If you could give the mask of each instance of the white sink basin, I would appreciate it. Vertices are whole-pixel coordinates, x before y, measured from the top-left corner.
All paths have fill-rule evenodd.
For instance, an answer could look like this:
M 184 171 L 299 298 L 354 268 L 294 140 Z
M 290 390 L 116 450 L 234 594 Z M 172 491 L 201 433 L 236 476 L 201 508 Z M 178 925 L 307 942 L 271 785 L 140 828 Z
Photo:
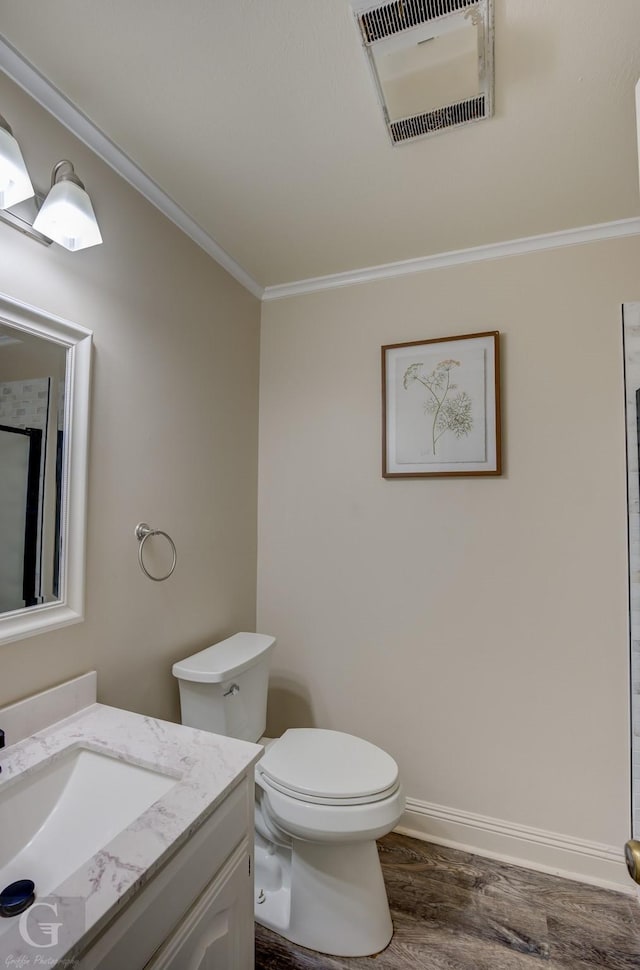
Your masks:
M 85 748 L 74 748 L 22 777 L 0 783 L 0 891 L 15 880 L 29 879 L 35 883 L 37 897 L 50 893 L 177 783 L 177 779 Z M 0 920 L 0 935 L 14 920 Z

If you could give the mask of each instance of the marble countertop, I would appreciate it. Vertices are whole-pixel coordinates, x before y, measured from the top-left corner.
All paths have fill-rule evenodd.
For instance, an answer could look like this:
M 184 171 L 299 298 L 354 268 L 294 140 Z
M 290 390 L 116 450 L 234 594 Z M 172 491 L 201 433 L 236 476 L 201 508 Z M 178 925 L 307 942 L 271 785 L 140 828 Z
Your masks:
M 72 748 L 84 748 L 176 777 L 175 785 L 45 898 L 72 898 L 82 900 L 84 931 L 78 929 L 65 935 L 64 946 L 41 950 L 48 966 L 70 966 L 69 956 L 83 951 L 134 895 L 205 821 L 235 785 L 253 766 L 262 752 L 261 746 L 200 731 L 99 704 L 93 705 L 0 752 L 0 792 L 18 776 L 24 777 Z M 0 965 L 30 967 L 34 960 L 34 952 L 13 928 L 0 936 Z

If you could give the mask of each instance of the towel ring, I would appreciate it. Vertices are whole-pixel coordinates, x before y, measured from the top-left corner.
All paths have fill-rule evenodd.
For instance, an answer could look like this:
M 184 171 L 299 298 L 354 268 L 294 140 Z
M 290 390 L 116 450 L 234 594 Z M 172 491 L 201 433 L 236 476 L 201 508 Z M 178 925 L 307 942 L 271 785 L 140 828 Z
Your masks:
M 142 522 L 137 525 L 135 529 L 135 535 L 139 542 L 138 553 L 138 558 L 139 564 L 144 574 L 152 581 L 159 582 L 166 580 L 171 576 L 175 569 L 177 561 L 177 554 L 175 544 L 169 535 L 165 531 L 152 529 L 147 523 Z M 144 544 L 150 536 L 161 536 L 165 537 L 171 546 L 173 558 L 171 567 L 166 575 L 162 576 L 153 576 L 147 569 L 144 563 L 143 554 Z

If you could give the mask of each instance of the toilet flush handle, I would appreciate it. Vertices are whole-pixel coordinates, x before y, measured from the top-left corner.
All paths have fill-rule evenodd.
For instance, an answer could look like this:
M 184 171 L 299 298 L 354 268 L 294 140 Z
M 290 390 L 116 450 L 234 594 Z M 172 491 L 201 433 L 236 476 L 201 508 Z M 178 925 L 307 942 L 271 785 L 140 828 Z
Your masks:
M 230 695 L 234 696 L 239 693 L 240 689 L 239 684 L 235 683 L 222 695 L 225 697 Z

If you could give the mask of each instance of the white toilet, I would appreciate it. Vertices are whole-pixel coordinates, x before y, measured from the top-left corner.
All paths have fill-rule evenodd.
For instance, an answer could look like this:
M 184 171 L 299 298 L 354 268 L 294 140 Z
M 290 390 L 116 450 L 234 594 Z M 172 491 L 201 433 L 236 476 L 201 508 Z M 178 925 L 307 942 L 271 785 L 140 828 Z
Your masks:
M 392 938 L 392 924 L 375 841 L 398 824 L 405 802 L 396 763 L 388 754 L 368 742 L 340 732 L 317 729 L 289 729 L 281 738 L 266 742 L 266 750 L 256 769 L 256 849 L 255 854 L 256 920 L 295 943 L 330 955 L 365 956 L 381 951 Z M 183 725 L 255 742 L 261 740 L 265 731 L 269 660 L 275 638 L 254 633 L 239 633 L 174 665 L 173 674 L 179 681 Z

